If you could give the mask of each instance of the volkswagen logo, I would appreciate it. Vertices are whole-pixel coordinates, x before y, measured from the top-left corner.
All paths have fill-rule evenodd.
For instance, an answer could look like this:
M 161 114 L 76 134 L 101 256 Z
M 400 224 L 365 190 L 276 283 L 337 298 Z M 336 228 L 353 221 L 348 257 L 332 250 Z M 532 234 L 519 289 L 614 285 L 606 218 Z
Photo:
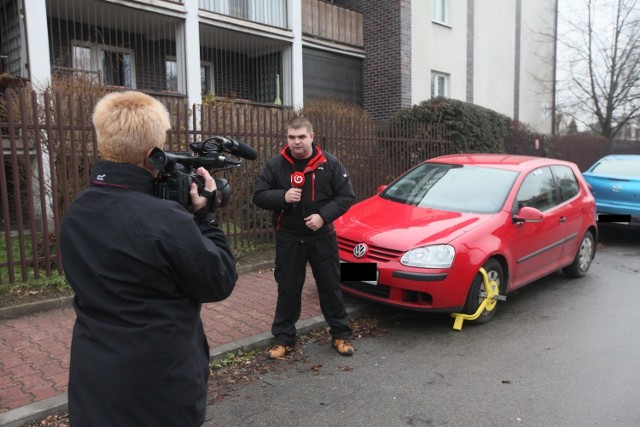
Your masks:
M 368 250 L 368 246 L 364 243 L 360 243 L 355 246 L 353 253 L 356 258 L 360 258 L 364 256 L 367 252 Z

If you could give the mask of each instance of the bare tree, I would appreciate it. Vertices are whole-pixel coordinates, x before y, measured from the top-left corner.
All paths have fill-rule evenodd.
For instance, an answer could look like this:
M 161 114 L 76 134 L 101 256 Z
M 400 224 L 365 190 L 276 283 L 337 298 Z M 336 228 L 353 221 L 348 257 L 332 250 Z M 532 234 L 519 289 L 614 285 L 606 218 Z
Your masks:
M 568 13 L 559 12 L 559 28 L 566 29 L 558 33 L 559 54 L 558 60 L 558 109 L 565 115 L 595 132 L 607 138 L 615 138 L 626 124 L 637 124 L 640 119 L 640 15 L 638 0 L 584 0 L 582 9 L 575 0 L 569 0 L 571 9 Z

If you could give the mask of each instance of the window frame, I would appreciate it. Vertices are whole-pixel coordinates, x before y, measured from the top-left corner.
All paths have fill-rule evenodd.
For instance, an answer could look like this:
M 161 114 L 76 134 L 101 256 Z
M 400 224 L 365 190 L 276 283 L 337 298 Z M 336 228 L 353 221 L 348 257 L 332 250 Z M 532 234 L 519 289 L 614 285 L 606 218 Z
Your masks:
M 200 61 L 201 79 L 201 95 L 204 96 L 209 92 L 213 95 L 215 95 L 214 65 L 213 62 L 207 61 Z M 204 70 L 205 76 L 205 80 L 206 81 L 202 82 L 202 74 Z M 209 82 L 209 87 L 206 87 L 207 78 Z M 203 87 L 203 82 L 204 84 L 205 87 Z
M 545 212 L 557 206 L 562 202 L 559 195 L 556 180 L 550 166 L 542 166 L 529 172 L 522 181 L 518 189 L 514 202 L 514 213 L 516 213 L 525 206 L 529 206 L 539 210 Z M 524 191 L 532 192 L 526 187 L 529 185 L 529 179 L 536 179 L 537 176 L 544 173 L 543 179 L 547 179 L 549 182 L 540 182 L 548 187 L 539 186 L 538 190 L 545 190 L 534 194 L 533 192 L 527 199 L 521 199 L 521 196 Z M 547 186 L 551 183 L 551 189 Z
M 135 55 L 132 49 L 116 47 L 117 46 L 103 45 L 96 45 L 98 52 L 98 66 L 99 66 L 101 75 L 103 79 L 103 83 L 109 86 L 120 87 L 124 87 L 130 89 L 136 89 L 135 68 Z M 125 54 L 129 55 L 130 61 L 130 76 L 129 74 L 130 85 L 128 86 L 120 84 L 108 84 L 105 82 L 104 73 L 106 69 L 105 65 L 105 52 L 115 53 L 120 54 Z
M 559 192 L 559 203 L 563 203 L 577 197 L 580 193 L 580 185 L 576 176 L 572 168 L 564 165 L 554 165 L 550 167 Z
M 449 0 L 432 0 L 432 22 L 443 25 L 449 26 Z
M 71 59 L 72 67 L 79 73 L 83 71 L 89 74 L 97 74 L 99 84 L 117 87 L 132 89 L 136 89 L 135 52 L 131 49 L 109 45 L 86 42 L 78 40 L 71 40 Z M 105 68 L 105 52 L 124 54 L 129 55 L 130 61 L 130 73 L 129 78 L 130 82 L 130 86 L 122 85 L 118 85 L 106 84 L 104 76 Z M 76 47 L 89 49 L 89 53 L 90 57 L 89 62 L 90 69 L 77 67 L 75 51 Z
M 450 75 L 445 73 L 435 71 L 431 70 L 431 98 L 440 97 L 449 97 L 449 89 Z M 443 81 L 442 85 L 438 84 L 438 79 L 442 79 Z M 442 91 L 440 94 L 440 86 L 442 86 Z
M 176 57 L 172 56 L 165 56 L 165 90 L 172 92 L 179 92 L 179 85 L 178 66 L 178 62 Z M 172 62 L 175 66 L 175 88 L 170 86 L 170 80 L 168 63 Z

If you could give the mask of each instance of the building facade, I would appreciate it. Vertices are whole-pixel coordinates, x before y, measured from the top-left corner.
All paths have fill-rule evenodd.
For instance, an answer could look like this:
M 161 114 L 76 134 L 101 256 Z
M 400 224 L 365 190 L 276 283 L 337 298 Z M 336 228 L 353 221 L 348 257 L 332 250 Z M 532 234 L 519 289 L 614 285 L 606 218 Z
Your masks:
M 250 102 L 302 107 L 306 99 L 333 98 L 360 105 L 374 118 L 383 121 L 404 108 L 438 95 L 471 102 L 499 112 L 527 124 L 540 133 L 553 133 L 555 57 L 555 17 L 557 0 L 115 0 L 0 0 L 0 72 L 28 80 L 36 87 L 45 87 L 55 79 L 73 78 L 116 88 L 136 89 L 155 95 L 186 98 L 190 104 L 201 104 L 203 97 L 242 99 Z
M 556 36 L 557 0 L 342 0 L 333 2 L 362 13 L 364 17 L 364 108 L 376 117 L 388 117 L 400 108 L 406 108 L 435 96 L 443 96 L 473 103 L 496 111 L 527 124 L 540 133 L 552 133 L 553 126 Z

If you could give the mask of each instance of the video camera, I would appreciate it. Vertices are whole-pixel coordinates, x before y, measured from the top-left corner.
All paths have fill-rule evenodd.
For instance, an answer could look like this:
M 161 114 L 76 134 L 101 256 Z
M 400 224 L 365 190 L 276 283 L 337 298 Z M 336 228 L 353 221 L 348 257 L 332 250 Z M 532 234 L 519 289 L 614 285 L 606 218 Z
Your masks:
M 160 198 L 176 201 L 187 208 L 192 202 L 189 192 L 193 181 L 197 185 L 199 194 L 204 195 L 204 179 L 194 172 L 199 167 L 204 167 L 211 173 L 240 167 L 243 159 L 254 160 L 258 157 L 254 148 L 244 143 L 228 137 L 214 136 L 201 142 L 196 142 L 189 144 L 190 152 L 166 152 L 158 148 L 153 149 L 148 158 L 149 164 L 159 170 L 154 189 L 154 195 Z M 227 179 L 214 177 L 217 188 L 209 202 L 210 208 L 227 207 L 231 196 L 231 188 Z

